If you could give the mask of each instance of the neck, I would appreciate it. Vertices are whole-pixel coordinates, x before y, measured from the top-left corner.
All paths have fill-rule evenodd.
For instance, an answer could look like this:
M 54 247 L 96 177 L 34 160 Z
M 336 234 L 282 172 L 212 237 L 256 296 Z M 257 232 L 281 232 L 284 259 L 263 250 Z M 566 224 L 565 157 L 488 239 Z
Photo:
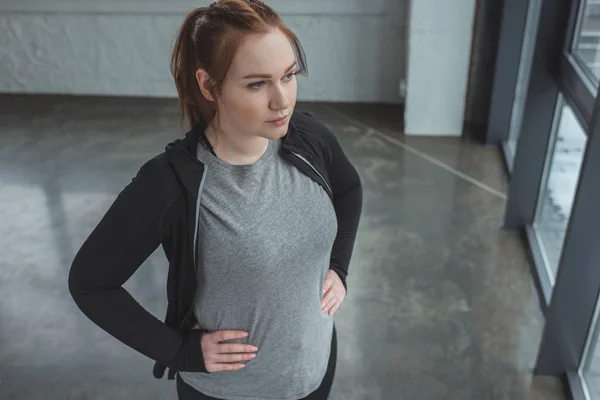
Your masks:
M 215 154 L 222 160 L 233 165 L 249 165 L 259 160 L 265 152 L 268 146 L 269 140 L 265 138 L 256 136 L 249 136 L 223 131 L 216 132 L 211 123 L 205 130 L 206 136 L 214 150 Z

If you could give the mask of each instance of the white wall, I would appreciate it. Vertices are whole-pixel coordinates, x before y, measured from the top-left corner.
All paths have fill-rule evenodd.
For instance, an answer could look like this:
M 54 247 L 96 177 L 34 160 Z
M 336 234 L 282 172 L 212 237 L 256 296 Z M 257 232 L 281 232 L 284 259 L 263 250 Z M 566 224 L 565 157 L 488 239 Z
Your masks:
M 181 0 L 0 0 L 0 92 L 156 96 L 176 96 L 169 69 L 170 52 L 177 30 L 187 11 L 211 2 Z M 309 76 L 299 78 L 299 100 L 308 101 L 380 102 L 401 103 L 398 87 L 400 80 L 404 79 L 405 47 L 406 0 L 267 0 L 280 14 L 300 39 L 306 52 Z
M 405 134 L 412 135 L 460 136 L 462 133 L 472 37 L 474 12 L 476 0 L 416 0 L 411 2 L 410 12 L 407 78 L 407 93 L 405 107 Z

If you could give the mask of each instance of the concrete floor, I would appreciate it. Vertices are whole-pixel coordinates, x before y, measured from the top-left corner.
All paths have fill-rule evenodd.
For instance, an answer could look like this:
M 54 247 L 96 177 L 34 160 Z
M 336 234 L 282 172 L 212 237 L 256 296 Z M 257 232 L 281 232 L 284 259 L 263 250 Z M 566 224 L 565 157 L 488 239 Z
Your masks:
M 518 233 L 501 230 L 507 183 L 499 151 L 459 138 L 410 138 L 402 136 L 398 108 L 390 106 L 312 104 L 299 104 L 297 108 L 313 112 L 332 128 L 362 177 L 364 188 L 364 210 L 348 281 L 349 295 L 335 317 L 339 343 L 338 366 L 330 400 L 381 399 L 437 400 L 494 399 L 565 399 L 563 385 L 558 379 L 531 377 L 543 324 L 524 244 Z M 159 99 L 125 99 L 0 95 L 0 276 L 0 399 L 176 399 L 173 381 L 157 380 L 151 376 L 152 361 L 121 344 L 87 320 L 74 304 L 67 290 L 67 274 L 75 252 L 143 162 L 162 151 L 166 143 L 181 135 L 176 101 Z M 160 318 L 165 312 L 166 262 L 159 249 L 125 286 L 135 298 Z

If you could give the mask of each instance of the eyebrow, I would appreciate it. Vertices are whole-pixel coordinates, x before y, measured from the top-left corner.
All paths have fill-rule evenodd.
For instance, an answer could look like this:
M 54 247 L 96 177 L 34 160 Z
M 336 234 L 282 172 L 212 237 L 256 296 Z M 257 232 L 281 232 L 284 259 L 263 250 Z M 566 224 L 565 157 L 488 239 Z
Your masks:
M 250 74 L 243 77 L 242 79 L 252 79 L 257 78 L 268 79 L 272 77 L 272 75 L 266 74 L 258 74 L 254 73 L 256 74 Z M 294 67 L 297 63 L 297 61 L 294 61 L 286 70 L 285 72 L 287 72 L 294 68 Z

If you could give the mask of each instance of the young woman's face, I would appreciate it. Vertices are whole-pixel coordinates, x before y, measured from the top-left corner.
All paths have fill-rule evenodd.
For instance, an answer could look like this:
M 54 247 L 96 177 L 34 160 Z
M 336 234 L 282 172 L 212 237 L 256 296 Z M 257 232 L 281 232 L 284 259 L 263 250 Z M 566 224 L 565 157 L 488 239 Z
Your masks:
M 278 139 L 286 134 L 290 118 L 296 104 L 297 88 L 297 83 L 295 74 L 298 70 L 293 49 L 288 38 L 279 30 L 274 30 L 264 35 L 251 35 L 238 50 L 233 60 L 224 83 L 219 103 L 219 110 L 221 127 L 226 132 L 235 132 L 239 134 L 264 137 L 270 139 Z M 284 121 L 278 123 L 272 121 L 286 116 Z

